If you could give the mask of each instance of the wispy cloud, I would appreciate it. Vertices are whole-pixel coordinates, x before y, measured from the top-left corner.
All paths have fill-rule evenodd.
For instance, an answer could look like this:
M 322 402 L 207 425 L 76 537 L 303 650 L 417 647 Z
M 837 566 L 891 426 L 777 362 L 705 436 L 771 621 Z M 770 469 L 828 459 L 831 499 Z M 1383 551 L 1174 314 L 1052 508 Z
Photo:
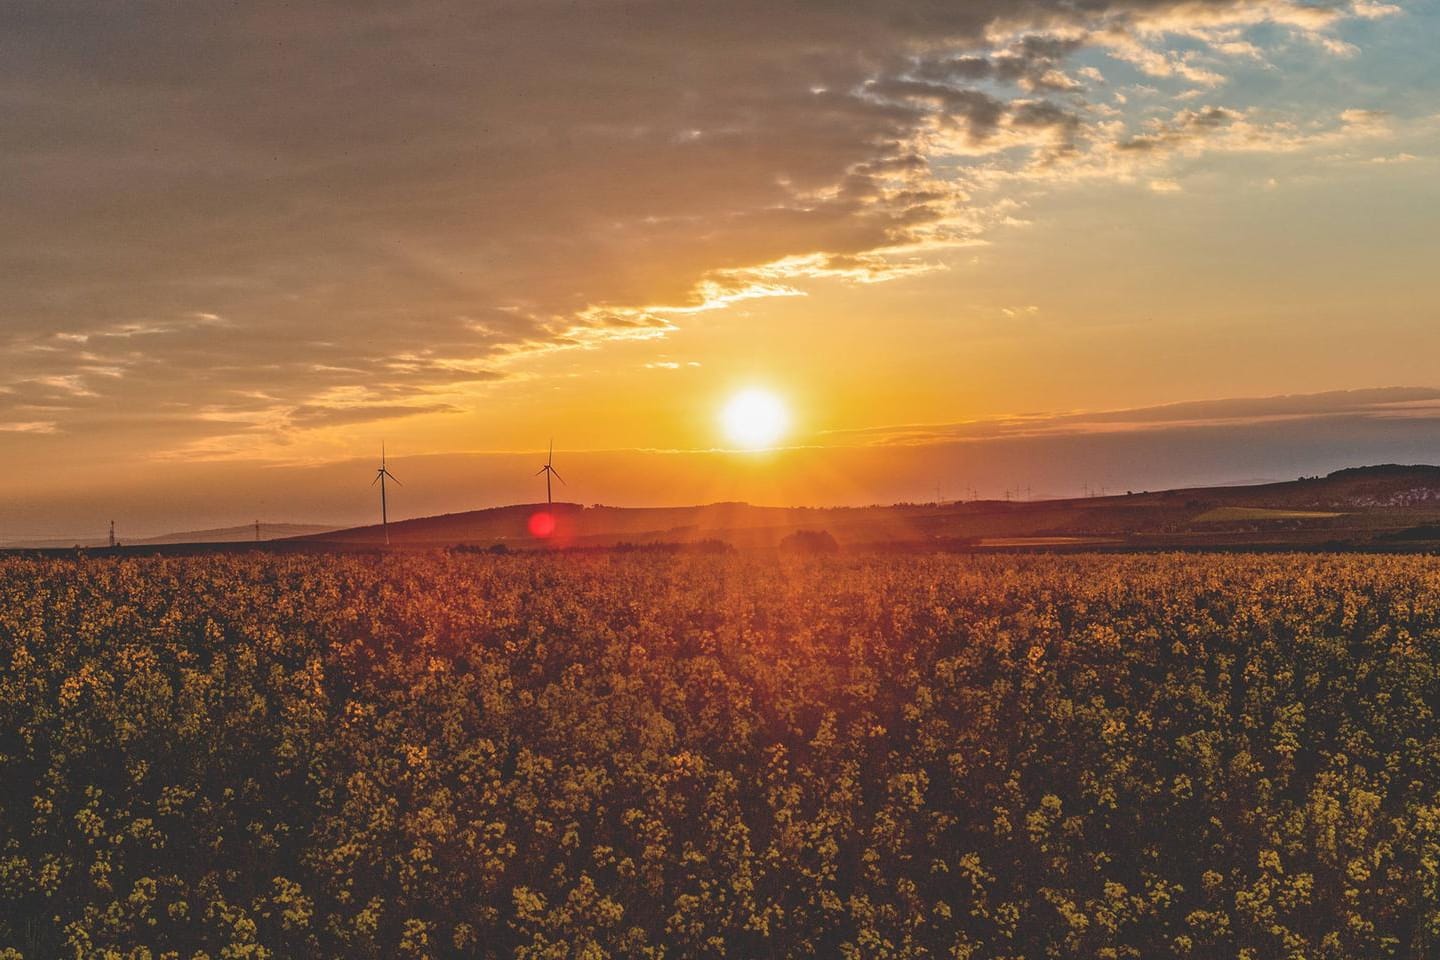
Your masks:
M 1092 435 L 1221 426 L 1234 427 L 1288 421 L 1313 421 L 1339 417 L 1375 419 L 1440 419 L 1440 389 L 1395 387 L 1267 397 L 1196 401 L 1108 411 L 1021 414 L 945 424 L 914 424 L 831 431 L 825 435 L 828 441 L 871 445 L 945 443 L 981 440 Z
M 52 434 L 57 432 L 57 424 L 52 421 L 14 421 L 10 422 L 0 422 L 0 432 L 35 434 Z

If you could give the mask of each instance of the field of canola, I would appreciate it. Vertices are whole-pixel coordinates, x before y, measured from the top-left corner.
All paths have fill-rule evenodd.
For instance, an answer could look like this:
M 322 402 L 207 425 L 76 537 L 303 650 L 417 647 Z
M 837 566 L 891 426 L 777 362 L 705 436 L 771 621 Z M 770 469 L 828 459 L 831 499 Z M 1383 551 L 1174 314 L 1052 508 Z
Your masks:
M 439 552 L 402 555 L 0 560 L 0 958 L 816 957 L 1103 958 L 1435 958 L 1440 944 L 1440 558 L 1313 556 L 491 556 Z

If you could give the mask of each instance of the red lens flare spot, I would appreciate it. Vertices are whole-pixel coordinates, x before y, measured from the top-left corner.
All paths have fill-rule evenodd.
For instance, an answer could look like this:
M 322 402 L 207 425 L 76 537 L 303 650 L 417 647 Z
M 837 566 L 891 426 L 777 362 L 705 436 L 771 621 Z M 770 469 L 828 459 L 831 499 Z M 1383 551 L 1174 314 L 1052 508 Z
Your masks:
M 531 515 L 528 521 L 528 529 L 531 535 L 538 538 L 547 538 L 554 533 L 556 526 L 556 518 L 550 513 L 541 511 Z

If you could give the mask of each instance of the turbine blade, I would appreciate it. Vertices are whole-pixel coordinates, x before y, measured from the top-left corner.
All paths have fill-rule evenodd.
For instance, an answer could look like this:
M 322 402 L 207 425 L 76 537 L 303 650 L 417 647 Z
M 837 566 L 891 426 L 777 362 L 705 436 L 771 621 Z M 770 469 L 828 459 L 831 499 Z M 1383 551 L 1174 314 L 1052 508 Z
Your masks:
M 542 468 L 536 472 L 535 477 L 545 473 L 549 468 L 548 463 L 546 466 L 542 466 Z
M 563 484 L 561 485 L 567 485 L 561 476 L 552 468 L 551 472 L 555 477 L 558 480 Z
M 392 481 L 398 485 L 404 485 L 391 473 L 390 473 L 387 468 L 384 472 L 386 476 Z
M 380 476 L 378 472 L 374 479 L 372 479 L 372 487 L 380 480 Z

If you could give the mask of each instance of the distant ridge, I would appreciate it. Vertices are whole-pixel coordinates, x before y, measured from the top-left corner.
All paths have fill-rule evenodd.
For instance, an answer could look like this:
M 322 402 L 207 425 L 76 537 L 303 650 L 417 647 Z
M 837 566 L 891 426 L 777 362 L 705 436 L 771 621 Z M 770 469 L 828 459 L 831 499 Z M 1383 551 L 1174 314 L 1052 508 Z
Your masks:
M 529 520 L 547 509 L 546 504 L 522 504 L 390 522 L 390 540 L 396 547 L 502 546 L 528 549 L 552 547 L 600 547 L 721 540 L 737 546 L 778 546 L 798 530 L 828 531 L 841 545 L 941 544 L 991 546 L 1211 547 L 1216 546 L 1417 543 L 1429 540 L 1419 534 L 1440 522 L 1440 466 L 1386 464 L 1337 470 L 1326 476 L 1242 486 L 1210 487 L 1039 501 L 980 501 L 841 508 L 765 507 L 736 502 L 680 507 L 612 507 L 557 503 L 548 509 L 555 521 L 552 536 L 533 536 Z M 383 531 L 376 525 L 309 535 L 298 542 L 352 546 L 379 544 Z M 1398 532 L 1420 530 L 1397 539 Z
M 1440 465 L 1381 464 L 1336 470 L 1326 475 L 1246 485 L 1129 492 L 1107 496 L 1028 501 L 987 500 L 860 507 L 765 507 L 734 501 L 682 507 L 618 507 L 569 503 L 511 505 L 390 522 L 390 539 L 396 550 L 448 547 L 534 549 L 675 545 L 721 542 L 737 547 L 781 548 L 798 531 L 827 532 L 840 547 L 1095 549 L 1395 549 L 1440 551 Z M 381 525 L 341 528 L 299 524 L 261 524 L 264 550 L 369 550 L 384 547 Z M 253 524 L 122 541 L 122 549 L 174 550 L 244 548 L 256 540 Z M 77 544 L 66 542 L 6 544 L 6 549 L 68 549 L 74 546 L 104 552 L 102 541 Z M 538 514 L 549 512 L 547 523 L 531 524 Z
M 119 537 L 122 545 L 139 546 L 254 542 L 257 536 L 254 523 L 241 526 L 177 532 L 146 538 L 133 538 Z M 269 541 L 323 533 L 338 529 L 334 524 L 260 523 L 260 541 Z M 0 544 L 4 549 L 61 549 L 73 547 L 99 548 L 107 545 L 106 539 L 99 537 L 67 539 L 56 538 L 19 540 Z
M 1336 480 L 1366 478 L 1388 478 L 1400 476 L 1425 476 L 1440 479 L 1440 466 L 1419 464 L 1402 465 L 1394 463 L 1342 468 L 1325 475 L 1326 480 Z
M 253 523 L 241 526 L 172 533 L 150 538 L 136 539 L 128 541 L 138 545 L 151 545 L 179 543 L 218 543 L 248 541 L 256 541 L 256 528 Z M 282 523 L 269 523 L 261 522 L 259 526 L 259 539 L 263 541 L 318 534 L 337 529 L 334 525 Z
M 388 523 L 391 544 L 404 545 L 494 544 L 501 543 L 531 546 L 546 543 L 573 545 L 604 545 L 622 541 L 649 542 L 663 541 L 680 542 L 744 530 L 791 529 L 791 525 L 830 509 L 758 507 L 736 501 L 685 507 L 585 507 L 576 503 L 557 502 L 549 506 L 543 503 L 511 505 Z M 306 536 L 305 540 L 342 544 L 377 543 L 384 537 L 379 524 Z M 530 534 L 530 518 L 547 512 L 555 519 L 553 535 L 541 538 Z

